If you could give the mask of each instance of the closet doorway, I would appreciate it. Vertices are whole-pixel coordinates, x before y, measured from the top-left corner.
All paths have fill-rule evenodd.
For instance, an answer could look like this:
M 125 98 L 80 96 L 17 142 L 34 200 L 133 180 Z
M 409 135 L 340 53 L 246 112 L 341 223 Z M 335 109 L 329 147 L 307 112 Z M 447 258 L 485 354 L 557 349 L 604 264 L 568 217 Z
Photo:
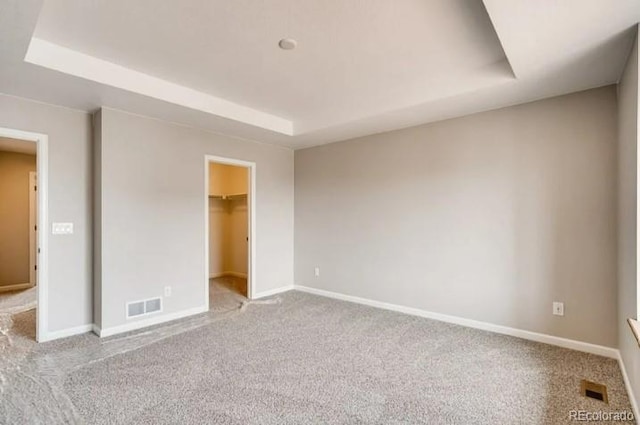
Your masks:
M 210 309 L 220 303 L 224 303 L 230 299 L 246 298 L 251 299 L 255 285 L 254 263 L 255 231 L 255 218 L 254 214 L 255 198 L 255 163 L 207 155 L 205 160 L 206 212 L 206 299 Z

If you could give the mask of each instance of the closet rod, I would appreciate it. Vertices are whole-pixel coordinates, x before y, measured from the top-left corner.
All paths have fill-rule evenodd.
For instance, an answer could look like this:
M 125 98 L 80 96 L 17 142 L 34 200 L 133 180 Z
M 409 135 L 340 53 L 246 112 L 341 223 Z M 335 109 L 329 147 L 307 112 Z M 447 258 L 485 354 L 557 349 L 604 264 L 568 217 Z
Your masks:
M 224 200 L 228 200 L 241 199 L 246 198 L 247 194 L 232 194 L 230 195 L 209 195 L 209 198 L 219 199 Z

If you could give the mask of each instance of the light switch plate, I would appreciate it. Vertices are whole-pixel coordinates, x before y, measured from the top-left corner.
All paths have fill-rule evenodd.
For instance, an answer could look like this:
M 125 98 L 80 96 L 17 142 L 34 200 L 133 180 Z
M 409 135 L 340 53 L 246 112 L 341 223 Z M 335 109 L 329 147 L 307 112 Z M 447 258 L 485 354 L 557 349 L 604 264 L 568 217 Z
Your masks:
M 64 235 L 73 234 L 73 223 L 54 222 L 52 225 L 52 234 L 59 235 Z

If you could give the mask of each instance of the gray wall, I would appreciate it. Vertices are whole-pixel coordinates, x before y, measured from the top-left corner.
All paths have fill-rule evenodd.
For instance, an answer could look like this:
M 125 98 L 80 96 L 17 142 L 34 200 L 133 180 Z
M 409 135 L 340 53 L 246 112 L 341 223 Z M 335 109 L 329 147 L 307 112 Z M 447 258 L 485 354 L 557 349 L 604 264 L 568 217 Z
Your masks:
M 614 347 L 617 346 L 616 235 L 616 95 L 614 86 L 602 88 L 422 126 L 296 151 L 295 158 L 295 284 Z M 565 317 L 551 315 L 553 300 L 565 302 Z M 315 266 L 321 269 L 320 277 L 314 277 Z
M 92 298 L 91 275 L 92 252 L 91 241 L 92 224 L 91 213 L 91 129 L 90 116 L 85 113 L 8 96 L 0 95 L 0 126 L 3 127 L 47 134 L 49 138 L 49 222 L 74 222 L 74 235 L 49 235 L 49 308 L 48 313 L 49 331 L 55 331 L 93 323 L 92 318 Z
M 165 285 L 172 286 L 172 296 L 164 300 L 164 315 L 200 307 L 204 305 L 205 240 L 205 170 L 204 157 L 208 154 L 257 162 L 257 264 L 257 293 L 293 284 L 293 154 L 292 150 L 232 138 L 104 108 L 101 114 L 100 180 L 101 206 L 101 327 L 106 329 L 134 321 L 125 319 L 125 302 L 163 295 Z
M 618 292 L 619 314 L 617 320 L 619 336 L 619 347 L 624 364 L 636 397 L 640 396 L 640 349 L 627 323 L 627 318 L 637 318 L 637 176 L 638 118 L 639 106 L 638 42 L 637 37 L 618 88 L 619 167 L 618 218 L 619 222 L 618 235 L 619 287 Z

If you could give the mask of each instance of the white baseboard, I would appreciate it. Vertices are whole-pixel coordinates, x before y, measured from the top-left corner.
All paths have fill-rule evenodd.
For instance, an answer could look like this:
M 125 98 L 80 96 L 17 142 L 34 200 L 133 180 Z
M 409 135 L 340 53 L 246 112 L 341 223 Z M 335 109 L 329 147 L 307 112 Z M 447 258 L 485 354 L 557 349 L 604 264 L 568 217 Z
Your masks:
M 290 285 L 286 286 L 273 289 L 260 292 L 252 296 L 252 299 L 258 299 L 278 294 L 292 290 L 296 289 L 297 288 L 293 285 Z
M 516 337 L 576 350 L 615 359 L 619 359 L 619 351 L 615 348 L 588 343 L 540 333 L 518 329 L 500 325 L 438 313 L 428 311 L 389 303 L 372 300 L 304 286 L 295 285 L 294 289 L 300 291 L 322 296 L 365 305 L 412 315 L 473 328 Z
M 618 356 L 617 358 L 622 375 L 625 386 L 633 412 L 635 418 L 640 418 L 638 406 L 633 389 L 631 385 L 629 377 L 621 354 L 618 349 Z
M 0 286 L 0 293 L 2 292 L 6 292 L 22 290 L 31 288 L 36 286 L 30 283 L 22 283 L 20 284 L 14 284 L 10 285 Z
M 108 328 L 101 328 L 94 325 L 93 332 L 102 337 L 106 337 L 140 329 L 155 325 L 164 323 L 202 313 L 207 312 L 210 308 L 206 305 L 177 312 L 151 317 L 141 320 L 135 321 L 121 325 Z
M 225 272 L 211 273 L 209 277 L 211 279 L 220 277 L 229 276 L 237 277 L 247 279 L 248 277 L 247 273 L 236 272 L 230 271 L 223 271 Z
M 47 332 L 44 339 L 42 339 L 38 342 L 45 342 L 77 335 L 87 333 L 92 331 L 94 325 L 90 324 L 78 326 L 77 327 L 69 328 L 57 331 Z

